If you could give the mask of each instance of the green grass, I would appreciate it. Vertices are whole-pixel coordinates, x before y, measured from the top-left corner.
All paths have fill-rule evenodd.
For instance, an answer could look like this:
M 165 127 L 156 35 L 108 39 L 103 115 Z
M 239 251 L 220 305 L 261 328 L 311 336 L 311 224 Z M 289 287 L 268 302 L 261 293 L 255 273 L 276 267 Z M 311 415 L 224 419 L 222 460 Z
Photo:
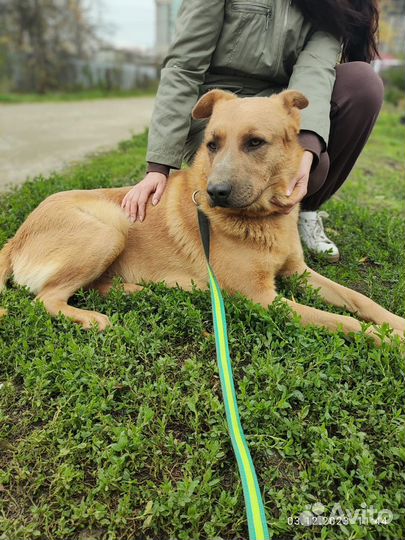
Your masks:
M 109 91 L 101 89 L 86 90 L 67 92 L 52 92 L 44 94 L 26 93 L 0 93 L 0 104 L 40 103 L 45 102 L 55 102 L 76 101 L 100 99 L 111 98 L 140 97 L 154 95 L 156 91 L 156 88 L 152 88 L 148 90 L 113 90 Z
M 8 288 L 0 302 L 10 310 L 0 324 L 0 538 L 9 540 L 172 539 L 247 539 L 247 531 L 241 486 L 228 436 L 220 393 L 208 293 L 197 291 L 189 293 L 155 284 L 132 296 L 126 296 L 118 286 L 105 300 L 94 292 L 76 294 L 74 304 L 110 314 L 114 327 L 101 334 L 94 330 L 85 332 L 62 316 L 52 320 L 24 289 Z M 393 539 L 405 537 L 405 414 L 404 355 L 399 342 L 377 348 L 361 333 L 349 338 L 317 328 L 304 329 L 280 302 L 265 311 L 239 296 L 226 298 L 230 345 L 242 420 L 263 490 L 269 525 L 275 539 Z M 353 177 L 327 208 L 331 216 L 326 224 L 342 251 L 342 262 L 334 266 L 311 261 L 324 274 L 364 292 L 392 310 L 405 316 L 404 293 L 405 184 L 403 154 L 405 131 L 395 112 L 385 111 Z M 143 177 L 146 134 L 121 144 L 117 151 L 99 156 L 64 173 L 27 183 L 0 200 L 1 244 L 13 234 L 26 215 L 48 194 L 64 189 L 124 185 Z M 352 512 L 363 504 L 392 511 L 395 517 L 389 525 L 358 525 L 310 527 L 288 525 L 289 516 L 297 517 L 317 500 L 325 504 L 327 516 L 335 503 Z M 297 279 L 280 284 L 286 294 L 326 309 L 314 291 L 304 290 Z

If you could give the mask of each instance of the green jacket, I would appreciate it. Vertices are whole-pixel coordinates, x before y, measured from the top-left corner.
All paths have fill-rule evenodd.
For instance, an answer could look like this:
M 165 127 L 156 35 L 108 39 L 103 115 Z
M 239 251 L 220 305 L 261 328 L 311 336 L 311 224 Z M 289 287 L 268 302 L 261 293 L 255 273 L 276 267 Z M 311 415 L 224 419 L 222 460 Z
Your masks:
M 286 88 L 300 90 L 309 100 L 310 105 L 302 113 L 302 129 L 315 132 L 327 145 L 330 125 L 329 117 L 331 95 L 335 79 L 335 66 L 339 58 L 341 47 L 339 41 L 327 33 L 313 29 L 290 0 L 184 0 L 178 16 L 175 39 L 164 62 L 149 132 L 147 160 L 177 168 L 181 166 L 183 152 L 191 124 L 191 111 L 200 96 L 212 87 L 228 89 L 243 96 L 256 95 L 268 95 Z

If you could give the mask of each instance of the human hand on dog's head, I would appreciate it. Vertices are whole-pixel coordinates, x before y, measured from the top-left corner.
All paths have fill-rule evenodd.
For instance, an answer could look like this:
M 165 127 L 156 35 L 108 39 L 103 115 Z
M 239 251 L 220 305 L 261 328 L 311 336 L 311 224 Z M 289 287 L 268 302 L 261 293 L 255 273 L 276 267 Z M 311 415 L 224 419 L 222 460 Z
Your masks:
M 280 198 L 276 196 L 272 200 L 273 204 L 278 207 L 277 213 L 288 214 L 300 203 L 307 193 L 309 177 L 313 161 L 313 154 L 309 151 L 304 151 L 299 171 L 296 177 L 292 181 L 288 187 L 286 195 Z

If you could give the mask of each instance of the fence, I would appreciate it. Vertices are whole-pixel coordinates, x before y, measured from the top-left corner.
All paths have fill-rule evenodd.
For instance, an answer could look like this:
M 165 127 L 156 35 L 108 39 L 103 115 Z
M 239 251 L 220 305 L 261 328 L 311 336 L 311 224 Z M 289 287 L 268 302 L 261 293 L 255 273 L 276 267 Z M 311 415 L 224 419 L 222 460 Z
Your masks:
M 10 90 L 20 92 L 33 92 L 43 87 L 47 90 L 62 90 L 66 91 L 95 88 L 102 88 L 108 90 L 121 90 L 144 89 L 149 87 L 159 79 L 159 68 L 155 65 L 145 65 L 128 62 L 117 61 L 83 60 L 69 58 L 63 59 L 58 59 L 58 64 L 46 66 L 46 70 L 40 69 L 29 55 L 15 55 L 9 56 L 3 70 L 3 79 L 7 79 Z M 38 80 L 46 78 L 46 84 Z

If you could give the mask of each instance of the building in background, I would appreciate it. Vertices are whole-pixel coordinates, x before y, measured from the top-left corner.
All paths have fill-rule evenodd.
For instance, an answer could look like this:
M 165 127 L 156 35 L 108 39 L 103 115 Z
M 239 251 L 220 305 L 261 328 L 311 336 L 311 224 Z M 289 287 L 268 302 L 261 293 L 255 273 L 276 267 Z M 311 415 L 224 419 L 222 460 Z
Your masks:
M 382 54 L 394 55 L 403 57 L 405 50 L 405 4 L 404 0 L 380 0 L 381 4 L 380 23 L 380 38 L 379 49 Z
M 176 17 L 182 0 L 155 0 L 156 10 L 156 41 L 155 45 L 156 51 L 159 57 L 163 57 L 166 53 L 169 46 L 174 36 L 175 24 Z
M 405 43 L 405 4 L 404 0 L 380 0 L 381 4 L 380 19 L 379 46 L 379 57 L 373 62 L 375 70 L 379 73 L 391 68 L 396 69 L 403 69 L 405 62 L 404 49 Z

